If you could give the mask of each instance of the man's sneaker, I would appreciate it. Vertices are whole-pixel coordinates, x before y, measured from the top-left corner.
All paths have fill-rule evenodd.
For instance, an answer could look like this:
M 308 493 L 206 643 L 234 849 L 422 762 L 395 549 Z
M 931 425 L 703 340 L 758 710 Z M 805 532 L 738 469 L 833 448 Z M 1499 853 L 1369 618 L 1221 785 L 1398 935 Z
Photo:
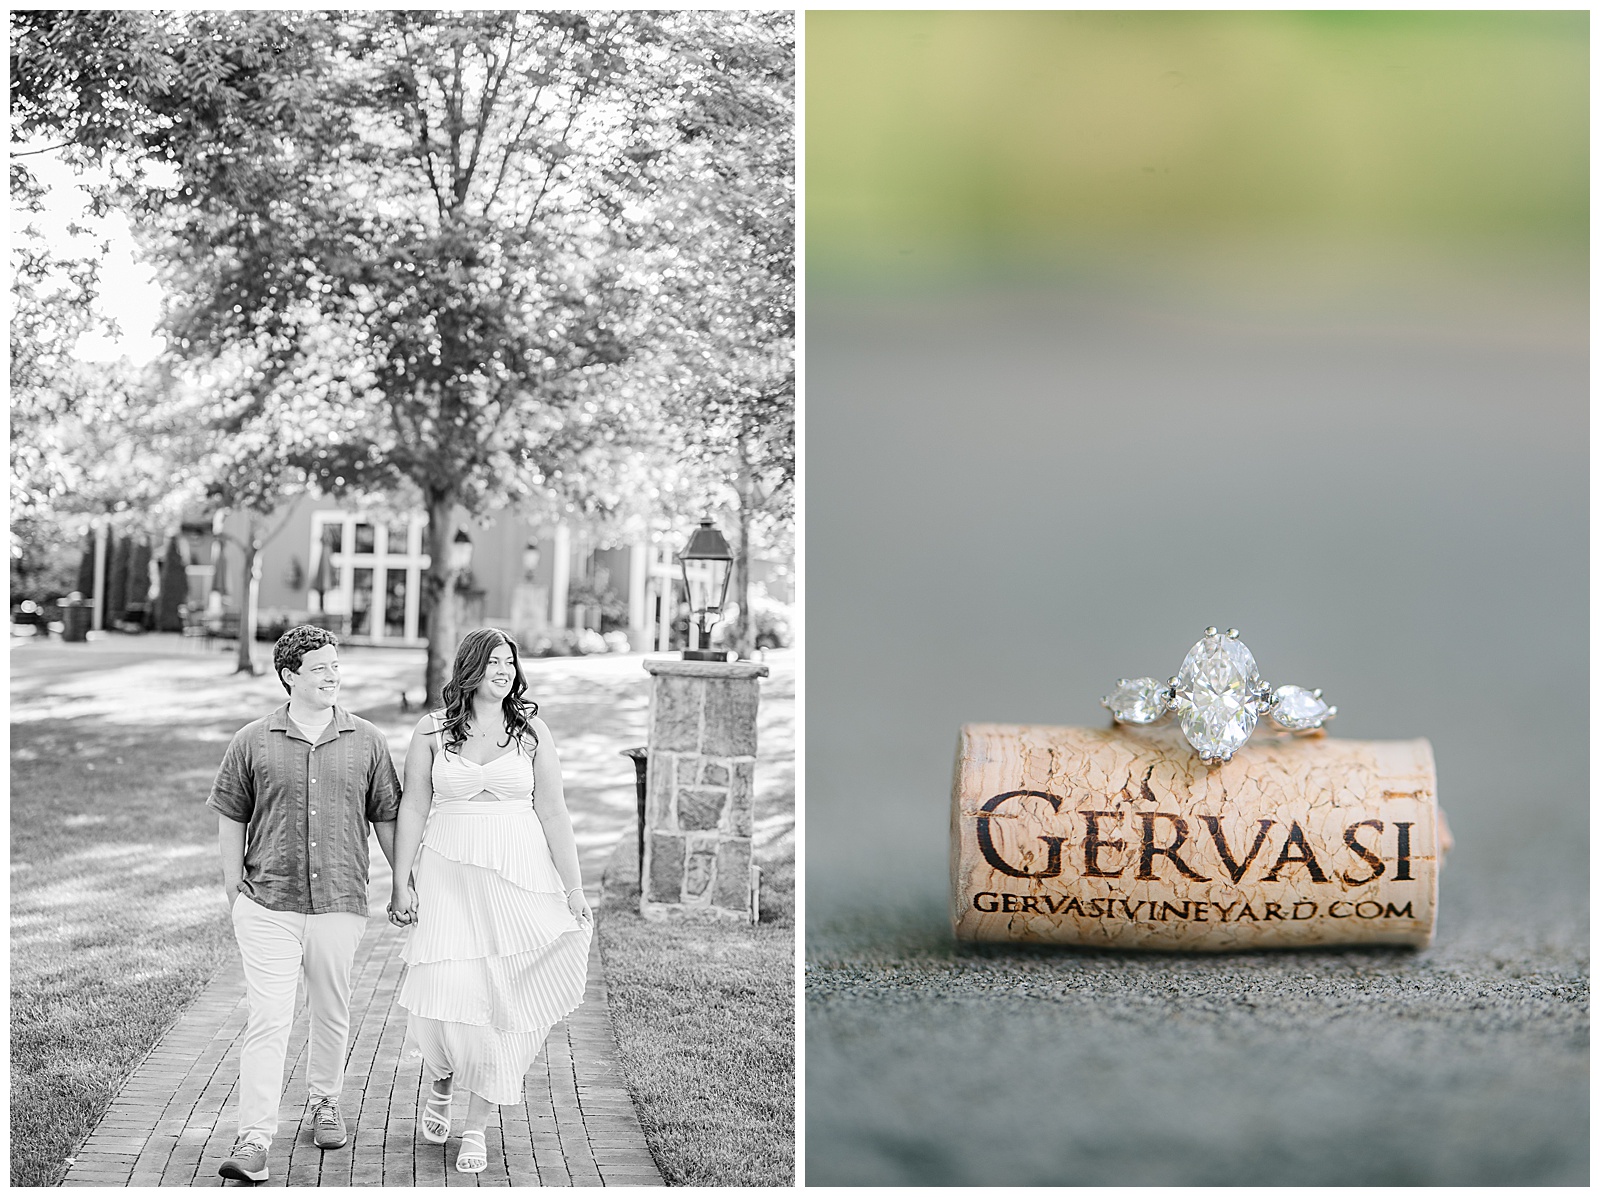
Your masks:
M 267 1144 L 255 1138 L 241 1136 L 236 1140 L 230 1157 L 219 1165 L 219 1175 L 226 1178 L 256 1182 L 262 1182 L 268 1179 L 267 1156 Z
M 347 1142 L 347 1135 L 344 1121 L 339 1108 L 338 1099 L 333 1097 L 323 1097 L 316 1100 L 312 1113 L 314 1124 L 314 1142 L 317 1147 L 323 1149 L 335 1149 L 344 1147 Z

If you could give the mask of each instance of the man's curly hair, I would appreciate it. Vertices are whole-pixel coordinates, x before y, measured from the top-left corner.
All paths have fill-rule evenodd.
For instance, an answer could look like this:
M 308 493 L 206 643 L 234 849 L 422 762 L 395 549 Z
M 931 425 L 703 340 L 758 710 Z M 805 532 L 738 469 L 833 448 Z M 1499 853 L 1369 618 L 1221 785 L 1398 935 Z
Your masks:
M 280 636 L 274 645 L 274 667 L 276 675 L 287 693 L 291 688 L 282 677 L 282 671 L 286 669 L 296 673 L 300 671 L 305 655 L 326 646 L 338 644 L 337 637 L 326 629 L 312 625 L 298 625 L 289 629 Z

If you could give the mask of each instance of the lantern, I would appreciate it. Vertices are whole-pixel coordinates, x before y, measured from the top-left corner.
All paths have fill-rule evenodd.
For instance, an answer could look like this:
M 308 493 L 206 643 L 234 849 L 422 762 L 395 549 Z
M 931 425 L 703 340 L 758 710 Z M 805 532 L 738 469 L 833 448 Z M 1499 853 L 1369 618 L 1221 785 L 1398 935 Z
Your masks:
M 732 554 L 724 537 L 706 517 L 691 536 L 687 546 L 678 557 L 693 618 L 699 630 L 697 643 L 683 650 L 684 660 L 726 660 L 726 653 L 710 650 L 710 627 L 720 620 L 731 575 Z
M 469 570 L 472 561 L 474 548 L 472 540 L 464 528 L 460 528 L 455 535 L 450 548 L 449 563 L 452 571 L 459 574 Z

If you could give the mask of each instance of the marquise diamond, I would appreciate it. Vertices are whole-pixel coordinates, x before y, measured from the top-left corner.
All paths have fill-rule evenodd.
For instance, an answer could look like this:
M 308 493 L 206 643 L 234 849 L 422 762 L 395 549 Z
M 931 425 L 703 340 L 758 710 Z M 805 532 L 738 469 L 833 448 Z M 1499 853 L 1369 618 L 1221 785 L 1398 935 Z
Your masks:
M 1311 691 L 1292 685 L 1283 685 L 1274 692 L 1271 714 L 1273 720 L 1281 726 L 1292 731 L 1310 730 L 1320 727 L 1330 711 L 1329 706 Z
M 1256 725 L 1264 686 L 1251 651 L 1234 637 L 1210 632 L 1189 650 L 1178 676 L 1174 701 L 1183 735 L 1203 759 L 1227 761 L 1248 740 Z
M 1124 723 L 1143 724 L 1153 723 L 1163 717 L 1167 711 L 1168 692 L 1165 685 L 1151 677 L 1122 680 L 1104 703 L 1117 720 Z

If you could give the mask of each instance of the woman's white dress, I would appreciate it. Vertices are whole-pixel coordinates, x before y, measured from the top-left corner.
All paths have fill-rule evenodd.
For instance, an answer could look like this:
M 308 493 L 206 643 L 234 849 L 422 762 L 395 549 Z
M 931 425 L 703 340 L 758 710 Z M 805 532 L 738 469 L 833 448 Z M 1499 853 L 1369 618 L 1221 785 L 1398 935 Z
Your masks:
M 397 1000 L 409 1013 L 408 1037 L 422 1052 L 429 1076 L 453 1076 L 455 1085 L 499 1105 L 522 1101 L 522 1081 L 551 1029 L 582 1002 L 592 927 L 572 915 L 535 807 L 533 761 L 526 751 L 514 749 L 481 766 L 441 747 L 432 764 L 433 799 L 415 872 L 419 912 L 402 957 L 408 967 Z M 472 800 L 487 790 L 495 799 Z

